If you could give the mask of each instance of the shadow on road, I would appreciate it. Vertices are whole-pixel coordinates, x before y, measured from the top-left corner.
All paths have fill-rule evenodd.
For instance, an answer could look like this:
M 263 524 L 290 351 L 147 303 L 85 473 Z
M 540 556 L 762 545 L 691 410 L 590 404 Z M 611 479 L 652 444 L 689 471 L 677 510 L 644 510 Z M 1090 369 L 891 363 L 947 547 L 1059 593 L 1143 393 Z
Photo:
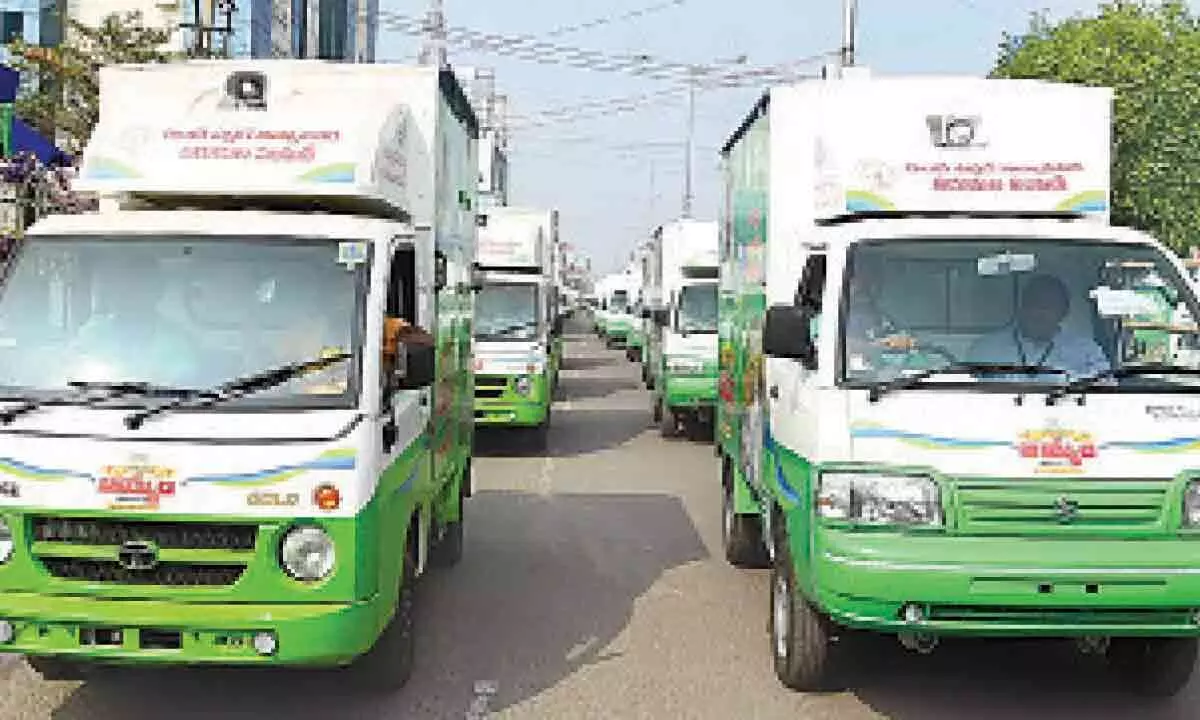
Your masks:
M 631 374 L 627 377 L 607 377 L 601 376 L 579 377 L 561 377 L 560 382 L 560 387 L 563 398 L 568 401 L 601 398 L 607 397 L 623 391 L 637 390 L 641 389 L 641 385 L 637 377 Z
M 532 432 L 517 428 L 476 428 L 474 456 L 492 458 L 549 457 L 562 458 L 589 454 L 619 447 L 643 433 L 648 428 L 649 412 L 634 409 L 574 408 L 568 409 L 555 409 L 545 447 L 541 446 Z
M 191 718 L 383 719 L 464 718 L 479 682 L 495 684 L 488 710 L 498 711 L 549 689 L 580 668 L 620 657 L 606 648 L 628 624 L 634 602 L 667 570 L 708 557 L 706 549 L 679 499 L 663 495 L 537 495 L 482 491 L 468 502 L 468 543 L 463 563 L 452 570 L 434 572 L 423 579 L 419 595 L 419 668 L 407 687 L 389 698 L 349 694 L 337 674 L 245 671 L 115 672 L 81 686 L 55 711 L 56 720 L 153 720 Z
M 1174 699 L 1161 702 L 1125 694 L 1098 658 L 1080 655 L 1071 643 L 1039 641 L 985 642 L 960 641 L 940 647 L 928 657 L 905 652 L 892 641 L 876 638 L 869 640 L 869 670 L 857 678 L 855 695 L 873 710 L 892 720 L 995 720 L 1015 718 L 1043 718 L 1091 720 L 1183 720 L 1197 717 L 1197 696 L 1195 683 Z

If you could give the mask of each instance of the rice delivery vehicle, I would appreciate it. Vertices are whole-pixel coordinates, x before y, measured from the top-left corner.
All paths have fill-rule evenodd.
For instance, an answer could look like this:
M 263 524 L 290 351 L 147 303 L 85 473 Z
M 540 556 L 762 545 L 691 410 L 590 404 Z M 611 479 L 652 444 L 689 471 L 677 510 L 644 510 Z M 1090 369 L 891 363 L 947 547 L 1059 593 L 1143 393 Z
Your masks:
M 1195 337 L 1200 308 L 1182 263 L 1149 235 L 1107 224 L 1111 91 L 1033 81 L 941 77 L 877 78 L 855 69 L 768 92 L 725 146 L 726 220 L 722 254 L 721 439 L 725 553 L 735 563 L 772 567 L 770 647 L 781 683 L 801 691 L 852 682 L 847 659 L 856 630 L 890 634 L 912 649 L 928 652 L 945 636 L 1073 638 L 1083 650 L 1102 654 L 1120 682 L 1141 693 L 1172 694 L 1186 684 L 1196 660 L 1200 618 L 1200 369 L 1189 356 L 1146 358 L 1133 333 L 1145 331 L 1156 306 L 1142 288 L 1156 286 L 1178 311 L 1160 329 Z
M 356 667 L 349 676 L 383 689 L 404 684 L 414 664 L 414 582 L 434 563 L 453 564 L 463 549 L 463 498 L 470 492 L 471 401 L 470 335 L 475 119 L 452 73 L 433 68 L 282 60 L 109 66 L 100 71 L 100 120 L 83 157 L 81 186 L 105 197 L 99 214 L 47 217 L 33 226 L 5 271 L 0 304 L 0 652 L 24 654 L 48 678 L 77 677 L 89 664 Z

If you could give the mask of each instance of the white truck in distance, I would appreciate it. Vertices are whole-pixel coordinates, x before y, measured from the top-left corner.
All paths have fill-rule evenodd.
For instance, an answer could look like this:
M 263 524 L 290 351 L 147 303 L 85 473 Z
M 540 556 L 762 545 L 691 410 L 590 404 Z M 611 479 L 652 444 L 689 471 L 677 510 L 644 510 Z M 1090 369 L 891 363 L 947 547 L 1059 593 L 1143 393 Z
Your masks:
M 99 214 L 50 216 L 32 226 L 10 263 L 0 297 L 0 373 L 5 421 L 0 430 L 0 584 L 0 652 L 23 654 L 47 678 L 73 678 L 85 663 L 322 667 L 356 664 L 355 677 L 383 689 L 405 684 L 414 665 L 414 582 L 434 564 L 454 564 L 462 553 L 463 498 L 470 493 L 470 270 L 475 253 L 473 113 L 449 69 L 283 60 L 223 61 L 102 67 L 99 121 L 84 154 L 79 187 L 103 195 Z
M 556 312 L 556 289 L 553 282 L 556 248 L 557 210 L 494 206 L 481 216 L 477 264 L 481 286 L 475 302 L 475 421 L 477 425 L 529 428 L 543 441 L 550 422 L 550 409 L 559 365 L 561 318 Z
M 654 234 L 647 248 L 650 287 L 644 293 L 655 304 L 642 312 L 651 321 L 646 344 L 646 364 L 647 384 L 652 390 L 652 412 L 663 436 L 673 436 L 682 423 L 690 430 L 711 429 L 717 400 L 717 365 L 719 230 L 716 222 L 683 219 L 661 226 Z

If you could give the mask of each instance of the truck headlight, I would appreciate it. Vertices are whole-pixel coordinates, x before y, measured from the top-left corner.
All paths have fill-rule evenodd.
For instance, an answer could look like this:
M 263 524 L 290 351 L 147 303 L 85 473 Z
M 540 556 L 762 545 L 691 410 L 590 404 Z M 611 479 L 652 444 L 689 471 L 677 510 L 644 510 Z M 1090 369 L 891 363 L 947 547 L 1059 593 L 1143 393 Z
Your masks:
M 1195 527 L 1200 526 L 1200 481 L 1192 481 L 1187 487 L 1183 498 L 1182 517 L 1183 525 L 1187 527 Z
M 324 530 L 314 526 L 295 527 L 286 534 L 281 547 L 280 560 L 282 568 L 294 579 L 308 582 L 322 580 L 332 572 L 336 558 L 333 541 Z
M 823 518 L 868 525 L 941 526 L 943 521 L 939 486 L 930 477 L 915 475 L 894 475 L 874 473 L 830 472 L 821 475 L 816 502 L 817 514 Z
M 514 383 L 514 389 L 516 393 L 523 396 L 527 396 L 531 393 L 532 387 L 532 380 L 527 376 L 521 376 L 516 379 Z
M 695 375 L 702 374 L 704 370 L 704 365 L 701 361 L 690 358 L 668 358 L 666 363 L 667 371 L 674 374 L 687 375 Z
M 13 557 L 15 546 L 12 530 L 8 523 L 4 518 L 0 517 L 0 565 L 6 564 Z

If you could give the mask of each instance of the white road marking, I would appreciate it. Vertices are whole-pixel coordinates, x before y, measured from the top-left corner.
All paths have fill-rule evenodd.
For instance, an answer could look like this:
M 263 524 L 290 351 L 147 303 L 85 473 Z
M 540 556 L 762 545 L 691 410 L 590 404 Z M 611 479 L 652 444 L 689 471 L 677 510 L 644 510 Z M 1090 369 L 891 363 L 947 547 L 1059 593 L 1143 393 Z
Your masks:
M 490 715 L 489 705 L 491 697 L 495 696 L 498 688 L 496 680 L 482 680 L 474 682 L 474 696 L 470 708 L 466 714 L 466 720 L 486 720 Z

